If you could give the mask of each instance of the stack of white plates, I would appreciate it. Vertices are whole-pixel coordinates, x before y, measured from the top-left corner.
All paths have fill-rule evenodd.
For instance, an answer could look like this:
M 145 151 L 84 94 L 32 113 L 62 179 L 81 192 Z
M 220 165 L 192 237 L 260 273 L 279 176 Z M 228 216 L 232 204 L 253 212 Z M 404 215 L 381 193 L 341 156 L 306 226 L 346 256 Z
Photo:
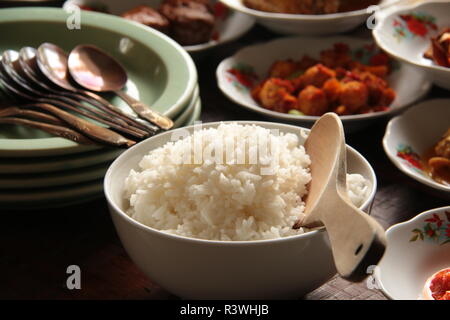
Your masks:
M 173 119 L 176 127 L 189 125 L 200 118 L 201 108 L 196 68 L 189 54 L 181 47 L 169 38 L 158 32 L 113 16 L 87 12 L 82 13 L 82 30 L 73 32 L 66 27 L 67 13 L 60 9 L 39 8 L 27 9 L 0 9 L 0 33 L 8 36 L 0 38 L 0 50 L 11 49 L 17 50 L 26 45 L 35 47 L 44 42 L 51 42 L 61 46 L 67 51 L 79 44 L 93 44 L 108 52 L 121 62 L 127 70 L 129 78 L 126 89 L 131 95 Z M 3 210 L 17 209 L 22 210 L 65 206 L 88 201 L 102 195 L 103 188 L 102 184 L 104 175 L 109 165 L 124 149 L 101 146 L 83 146 L 69 140 L 52 136 L 39 130 L 13 125 L 0 125 L 0 205 Z M 119 98 L 105 95 L 113 104 L 122 107 L 126 106 Z M 19 30 L 15 35 L 7 30 Z M 31 33 L 25 30 L 35 30 Z

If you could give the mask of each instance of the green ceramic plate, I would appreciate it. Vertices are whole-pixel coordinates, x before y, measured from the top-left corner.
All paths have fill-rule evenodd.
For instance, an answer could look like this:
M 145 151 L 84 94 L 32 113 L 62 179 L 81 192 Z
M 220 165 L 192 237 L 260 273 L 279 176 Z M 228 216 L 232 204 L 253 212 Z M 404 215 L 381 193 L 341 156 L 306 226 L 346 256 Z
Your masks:
M 58 187 L 42 189 L 38 191 L 30 192 L 16 192 L 12 191 L 6 192 L 0 192 L 0 204 L 3 209 L 8 210 L 35 210 L 47 208 L 64 207 L 90 201 L 101 196 L 103 191 L 103 178 L 97 180 L 63 187 Z M 201 102 L 198 98 L 192 115 L 184 125 L 185 126 L 191 125 L 196 121 L 200 119 L 201 111 Z
M 69 51 L 78 44 L 93 44 L 101 48 L 119 60 L 127 70 L 129 77 L 126 89 L 129 94 L 152 106 L 156 110 L 174 118 L 179 114 L 191 99 L 197 80 L 196 68 L 191 58 L 178 44 L 168 37 L 151 29 L 115 16 L 92 12 L 82 11 L 80 29 L 70 30 L 67 25 L 71 15 L 60 8 L 33 8 L 0 9 L 0 50 L 19 49 L 24 46 L 36 47 L 45 42 L 52 42 Z M 83 146 L 61 138 L 53 138 L 36 130 L 26 129 L 18 129 L 13 126 L 0 126 L 0 156 L 42 156 L 64 154 L 94 150 L 95 148 Z M 126 108 L 125 104 L 118 97 L 106 96 L 112 103 Z
M 190 103 L 182 113 L 178 116 L 176 120 L 174 120 L 174 128 L 177 128 L 183 126 L 193 114 L 196 104 L 199 99 L 199 87 L 197 86 L 194 92 L 194 94 L 192 99 Z
M 30 174 L 58 172 L 62 175 L 64 175 L 63 171 L 69 171 L 91 166 L 113 160 L 125 150 L 114 148 L 103 148 L 95 151 L 77 153 L 69 156 L 60 156 L 33 158 L 0 158 L 0 188 L 6 188 L 2 184 L 2 179 L 11 180 L 5 175 L 20 174 Z M 197 85 L 193 97 L 186 108 L 182 112 L 175 120 L 175 128 L 182 126 L 193 116 L 195 107 L 199 96 L 199 90 Z
M 78 169 L 60 172 L 33 174 L 22 174 L 0 175 L 0 192 L 8 191 L 27 192 L 31 190 L 26 191 L 23 189 L 34 189 L 34 190 L 48 187 L 65 186 L 92 181 L 103 177 L 113 158 L 107 162 L 98 164 L 97 165 L 84 167 Z

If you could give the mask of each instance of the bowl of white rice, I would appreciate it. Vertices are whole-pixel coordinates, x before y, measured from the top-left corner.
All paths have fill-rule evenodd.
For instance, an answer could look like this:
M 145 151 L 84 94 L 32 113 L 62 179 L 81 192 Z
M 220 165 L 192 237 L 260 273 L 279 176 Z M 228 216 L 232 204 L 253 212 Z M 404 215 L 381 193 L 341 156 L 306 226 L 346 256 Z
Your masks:
M 309 183 L 313 178 L 310 172 L 311 161 L 303 146 L 309 130 L 294 126 L 265 122 L 221 122 L 196 125 L 167 132 L 148 139 L 125 151 L 110 167 L 105 177 L 104 188 L 113 221 L 120 238 L 130 257 L 150 279 L 173 294 L 189 299 L 253 299 L 298 298 L 323 284 L 336 273 L 326 229 L 294 229 L 295 222 L 303 216 Z M 356 151 L 347 145 L 347 186 L 351 201 L 363 210 L 369 212 L 376 190 L 376 176 L 370 164 Z

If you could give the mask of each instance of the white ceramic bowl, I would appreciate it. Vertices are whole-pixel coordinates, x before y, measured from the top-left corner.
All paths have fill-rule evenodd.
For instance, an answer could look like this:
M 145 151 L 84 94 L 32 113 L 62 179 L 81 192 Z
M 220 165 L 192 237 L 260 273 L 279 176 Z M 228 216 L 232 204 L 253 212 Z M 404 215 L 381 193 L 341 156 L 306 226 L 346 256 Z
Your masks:
M 369 40 L 352 37 L 336 36 L 332 37 L 315 38 L 293 37 L 283 38 L 246 47 L 240 50 L 234 55 L 222 61 L 217 68 L 216 75 L 219 88 L 232 101 L 245 108 L 259 113 L 269 118 L 297 124 L 310 128 L 319 117 L 314 116 L 294 115 L 268 110 L 259 105 L 252 97 L 249 88 L 243 86 L 229 70 L 235 68 L 245 68 L 251 71 L 255 84 L 265 78 L 272 63 L 276 61 L 290 58 L 296 60 L 306 54 L 313 57 L 318 58 L 322 50 L 331 48 L 336 43 L 342 42 L 348 44 L 353 51 L 363 48 L 368 44 L 374 44 Z M 389 76 L 388 81 L 390 85 L 397 93 L 397 97 L 388 111 L 357 115 L 341 116 L 346 132 L 355 131 L 365 127 L 375 120 L 397 114 L 416 101 L 426 95 L 432 84 L 422 75 L 412 68 L 404 64 L 398 64 L 398 68 Z M 366 49 L 366 55 L 371 55 Z
M 299 297 L 323 284 L 336 273 L 327 235 L 323 229 L 296 236 L 274 240 L 239 242 L 211 241 L 188 238 L 165 233 L 146 226 L 130 218 L 124 211 L 127 205 L 124 199 L 124 181 L 131 169 L 138 170 L 138 163 L 149 151 L 163 145 L 170 140 L 171 133 L 164 133 L 148 139 L 125 151 L 110 167 L 105 177 L 104 184 L 105 193 L 116 229 L 125 248 L 131 258 L 150 279 L 172 293 L 184 298 L 195 299 L 254 299 Z M 376 177 L 369 163 L 354 149 L 347 147 L 348 173 L 360 173 L 369 180 L 371 185 L 370 195 L 361 208 L 368 213 L 376 191 Z M 298 127 L 266 122 L 238 122 L 244 124 L 255 124 L 271 129 L 277 129 L 299 135 L 300 141 L 304 141 L 300 134 L 302 129 Z M 203 128 L 217 127 L 219 123 L 203 124 Z M 184 128 L 192 133 L 195 127 Z
M 450 267 L 450 239 L 449 235 L 450 225 L 450 206 L 423 212 L 410 220 L 393 226 L 388 229 L 386 233 L 387 239 L 387 249 L 384 256 L 375 271 L 376 284 L 388 298 L 398 300 L 412 300 L 423 299 L 422 292 L 426 280 L 439 270 Z M 440 227 L 438 227 L 438 220 L 442 221 Z
M 378 23 L 373 31 L 373 35 L 378 45 L 390 55 L 415 67 L 418 73 L 424 74 L 437 85 L 443 88 L 450 90 L 450 68 L 441 67 L 430 60 L 423 57 L 424 52 L 428 49 L 431 43 L 430 38 L 434 36 L 444 28 L 450 26 L 450 1 L 422 1 L 417 4 L 406 6 L 398 6 L 387 9 L 386 12 L 381 11 L 377 16 Z
M 341 13 L 316 15 L 293 14 L 275 13 L 261 11 L 252 9 L 245 6 L 242 0 L 219 0 L 223 3 L 237 11 L 244 13 L 255 18 L 257 22 L 274 32 L 284 34 L 309 35 L 316 35 L 335 34 L 345 32 L 354 29 L 365 22 L 373 11 L 369 9 L 365 9 Z M 399 0 L 382 0 L 378 7 L 383 7 L 397 2 Z
M 220 4 L 215 0 L 211 0 L 211 3 L 219 7 L 215 7 L 216 9 L 215 39 L 213 39 L 208 42 L 196 45 L 184 46 L 185 50 L 192 54 L 203 52 L 222 44 L 235 40 L 243 35 L 252 28 L 255 22 L 254 18 L 242 13 L 230 10 L 227 7 Z M 161 2 L 161 0 L 129 0 L 125 1 L 121 0 L 68 0 L 65 4 L 70 4 L 72 3 L 81 5 L 92 4 L 100 4 L 104 6 L 108 9 L 108 12 L 114 15 L 120 15 L 124 12 L 129 10 L 139 5 L 147 5 L 154 8 L 157 8 Z
M 428 151 L 437 143 L 450 126 L 450 99 L 435 99 L 420 103 L 411 108 L 403 114 L 394 118 L 388 123 L 383 141 L 383 147 L 387 155 L 395 166 L 410 177 L 450 198 L 450 187 L 444 185 L 436 182 L 425 172 L 417 165 L 415 160 Z

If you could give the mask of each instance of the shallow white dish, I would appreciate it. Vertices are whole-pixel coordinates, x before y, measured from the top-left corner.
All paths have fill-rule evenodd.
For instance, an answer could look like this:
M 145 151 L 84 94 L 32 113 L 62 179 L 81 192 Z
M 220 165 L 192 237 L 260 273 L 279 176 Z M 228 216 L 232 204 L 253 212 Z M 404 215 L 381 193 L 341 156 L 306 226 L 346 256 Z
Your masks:
M 418 73 L 424 74 L 437 85 L 443 88 L 450 90 L 450 68 L 441 67 L 430 60 L 423 57 L 424 52 L 428 49 L 431 43 L 430 38 L 434 36 L 445 27 L 450 27 L 450 1 L 422 1 L 417 4 L 405 6 L 403 5 L 387 9 L 386 12 L 381 11 L 377 16 L 378 23 L 373 31 L 373 35 L 378 45 L 389 54 L 415 67 Z
M 450 267 L 450 238 L 446 230 L 450 230 L 450 206 L 427 211 L 420 214 L 408 221 L 393 226 L 388 229 L 386 233 L 387 239 L 387 249 L 383 258 L 375 270 L 375 274 L 376 284 L 388 298 L 398 300 L 412 300 L 423 299 L 422 292 L 424 286 L 427 279 L 439 270 Z M 438 220 L 443 224 L 438 227 Z
M 404 173 L 410 177 L 429 187 L 439 191 L 442 195 L 450 197 L 450 187 L 436 182 L 425 172 L 417 164 L 417 160 L 435 145 L 450 126 L 450 99 L 436 99 L 422 102 L 414 106 L 401 115 L 390 120 L 387 126 L 385 135 L 383 139 L 383 147 L 387 155 L 394 165 Z
M 225 6 L 218 7 L 219 1 L 211 0 L 211 3 L 215 5 L 216 24 L 213 39 L 208 42 L 200 44 L 187 46 L 182 47 L 187 51 L 193 54 L 204 51 L 237 39 L 251 29 L 255 22 L 255 19 L 245 14 L 236 11 L 230 10 Z M 95 4 L 105 6 L 109 13 L 116 15 L 120 15 L 124 12 L 129 10 L 139 5 L 147 5 L 153 8 L 157 8 L 161 2 L 161 0 L 129 0 L 125 1 L 119 0 L 68 0 L 65 5 L 72 4 L 86 5 Z
M 219 0 L 223 3 L 237 11 L 244 13 L 255 18 L 257 22 L 274 32 L 284 34 L 311 35 L 316 35 L 335 34 L 345 32 L 353 29 L 364 23 L 376 7 L 347 12 L 331 14 L 313 15 L 295 14 L 273 13 L 256 10 L 249 8 L 244 5 L 242 0 Z M 397 2 L 399 0 L 384 0 L 380 2 L 379 7 L 383 7 Z
M 150 279 L 169 291 L 184 298 L 195 299 L 230 299 L 297 298 L 321 285 L 332 277 L 336 272 L 326 232 L 322 229 L 296 236 L 281 239 L 243 242 L 209 241 L 182 237 L 165 233 L 143 225 L 130 218 L 124 211 L 126 205 L 123 195 L 123 182 L 131 169 L 137 170 L 139 161 L 151 150 L 162 145 L 171 140 L 171 133 L 165 133 L 142 142 L 123 153 L 110 167 L 105 177 L 104 188 L 113 221 L 123 244 L 131 258 Z M 376 179 L 375 174 L 369 163 L 355 149 L 347 147 L 348 173 L 360 173 L 369 180 L 371 185 L 370 194 L 361 208 L 369 212 L 376 190 Z M 300 135 L 303 129 L 295 126 L 263 122 L 237 122 L 244 124 L 255 124 L 271 129 L 275 129 Z M 216 127 L 219 123 L 203 123 L 203 128 Z M 186 128 L 191 134 L 195 128 L 191 126 Z M 300 136 L 300 142 L 304 143 L 304 138 Z
M 264 108 L 257 103 L 251 96 L 249 88 L 243 86 L 229 70 L 235 68 L 247 68 L 251 73 L 255 83 L 265 78 L 272 63 L 278 60 L 291 58 L 299 60 L 305 54 L 317 58 L 322 50 L 331 48 L 335 43 L 342 42 L 348 44 L 353 51 L 373 43 L 372 41 L 351 37 L 336 36 L 334 37 L 315 38 L 293 37 L 283 38 L 260 44 L 253 45 L 240 50 L 234 55 L 222 61 L 217 68 L 216 75 L 219 87 L 228 98 L 237 104 L 245 108 L 259 113 L 269 118 L 298 124 L 309 128 L 319 117 L 314 116 L 294 115 L 272 111 Z M 431 87 L 431 83 L 422 75 L 417 73 L 416 70 L 404 64 L 398 64 L 398 69 L 394 70 L 388 79 L 389 84 L 397 92 L 397 97 L 388 111 L 357 115 L 341 116 L 346 131 L 352 131 L 363 128 L 376 119 L 391 116 L 402 111 L 407 107 L 425 95 Z

